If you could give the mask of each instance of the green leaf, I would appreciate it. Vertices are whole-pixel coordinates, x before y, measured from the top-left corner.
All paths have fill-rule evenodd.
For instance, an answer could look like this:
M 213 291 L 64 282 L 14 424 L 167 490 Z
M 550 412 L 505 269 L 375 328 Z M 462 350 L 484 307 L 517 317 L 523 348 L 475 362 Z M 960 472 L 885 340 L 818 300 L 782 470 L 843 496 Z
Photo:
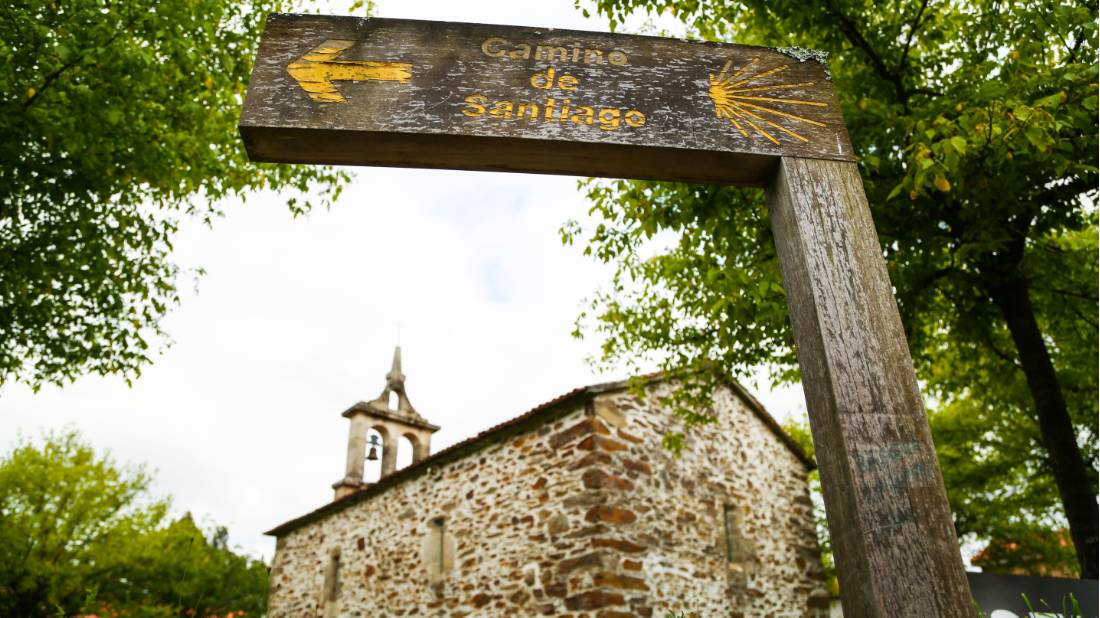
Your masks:
M 1037 107 L 1055 107 L 1061 104 L 1065 97 L 1064 93 L 1060 92 L 1049 96 L 1038 99 L 1033 106 Z
M 1051 142 L 1047 137 L 1042 129 L 1035 127 L 1029 127 L 1024 133 L 1030 143 L 1037 148 L 1043 148 Z

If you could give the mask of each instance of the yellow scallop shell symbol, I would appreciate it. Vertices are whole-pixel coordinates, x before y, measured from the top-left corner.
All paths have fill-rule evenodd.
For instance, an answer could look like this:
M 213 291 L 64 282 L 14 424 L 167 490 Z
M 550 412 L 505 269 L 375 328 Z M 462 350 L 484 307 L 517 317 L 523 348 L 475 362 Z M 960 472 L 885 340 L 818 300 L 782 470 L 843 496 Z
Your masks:
M 802 142 L 809 142 L 808 138 L 778 123 L 782 121 L 795 127 L 798 122 L 825 128 L 824 123 L 777 108 L 777 106 L 794 106 L 827 107 L 827 103 L 816 101 L 782 97 L 783 91 L 810 86 L 815 82 L 783 83 L 762 83 L 789 68 L 790 64 L 785 64 L 761 71 L 757 67 L 759 57 L 754 57 L 745 65 L 733 72 L 732 61 L 727 61 L 717 75 L 709 74 L 708 94 L 714 104 L 716 117 L 725 118 L 746 138 L 762 136 L 776 145 L 780 144 L 778 133 L 774 134 L 769 129 L 785 134 Z

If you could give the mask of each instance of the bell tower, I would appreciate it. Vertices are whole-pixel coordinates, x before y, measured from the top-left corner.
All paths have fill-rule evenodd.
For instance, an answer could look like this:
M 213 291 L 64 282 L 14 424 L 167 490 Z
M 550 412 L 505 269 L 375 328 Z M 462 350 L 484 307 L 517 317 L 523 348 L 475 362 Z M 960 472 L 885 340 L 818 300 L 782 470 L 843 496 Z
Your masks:
M 397 441 L 403 437 L 409 440 L 413 448 L 413 464 L 430 455 L 430 437 L 439 427 L 428 422 L 413 407 L 407 396 L 405 388 L 405 377 L 401 369 L 401 350 L 399 346 L 395 348 L 391 370 L 386 376 L 386 385 L 379 397 L 369 402 L 358 402 L 342 413 L 350 422 L 345 477 L 333 485 L 335 499 L 339 499 L 364 487 L 364 460 L 378 460 L 378 448 L 381 447 L 381 478 L 396 471 Z M 372 428 L 382 437 L 381 445 L 372 439 L 369 454 L 367 450 L 367 435 Z

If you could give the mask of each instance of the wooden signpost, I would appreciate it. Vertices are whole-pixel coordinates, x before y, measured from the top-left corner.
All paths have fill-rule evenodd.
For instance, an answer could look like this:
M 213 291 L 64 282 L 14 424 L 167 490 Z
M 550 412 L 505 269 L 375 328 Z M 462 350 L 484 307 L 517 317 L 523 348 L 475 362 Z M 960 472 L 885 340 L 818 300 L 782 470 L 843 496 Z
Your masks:
M 796 341 L 846 615 L 884 618 L 975 615 L 914 370 L 853 153 L 822 54 L 800 49 L 776 49 L 616 34 L 421 21 L 276 14 L 268 19 L 238 127 L 251 159 L 259 161 L 487 170 L 670 180 L 765 186 Z

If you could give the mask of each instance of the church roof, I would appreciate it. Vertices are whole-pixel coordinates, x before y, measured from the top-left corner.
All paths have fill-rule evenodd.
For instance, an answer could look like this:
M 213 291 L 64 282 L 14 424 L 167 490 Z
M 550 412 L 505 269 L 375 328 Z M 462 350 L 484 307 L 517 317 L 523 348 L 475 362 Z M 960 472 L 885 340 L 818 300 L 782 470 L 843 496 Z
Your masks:
M 363 489 L 328 503 L 313 511 L 284 523 L 266 532 L 266 535 L 279 537 L 330 514 L 341 511 L 408 480 L 414 479 L 438 466 L 460 459 L 493 444 L 523 432 L 529 428 L 552 421 L 574 410 L 572 404 L 596 395 L 628 389 L 631 380 L 621 380 L 576 388 L 544 403 L 516 417 L 492 427 L 383 477 Z M 817 466 L 749 391 L 732 379 L 726 385 L 747 404 L 749 408 L 810 471 Z M 646 384 L 665 380 L 663 371 L 642 377 Z

